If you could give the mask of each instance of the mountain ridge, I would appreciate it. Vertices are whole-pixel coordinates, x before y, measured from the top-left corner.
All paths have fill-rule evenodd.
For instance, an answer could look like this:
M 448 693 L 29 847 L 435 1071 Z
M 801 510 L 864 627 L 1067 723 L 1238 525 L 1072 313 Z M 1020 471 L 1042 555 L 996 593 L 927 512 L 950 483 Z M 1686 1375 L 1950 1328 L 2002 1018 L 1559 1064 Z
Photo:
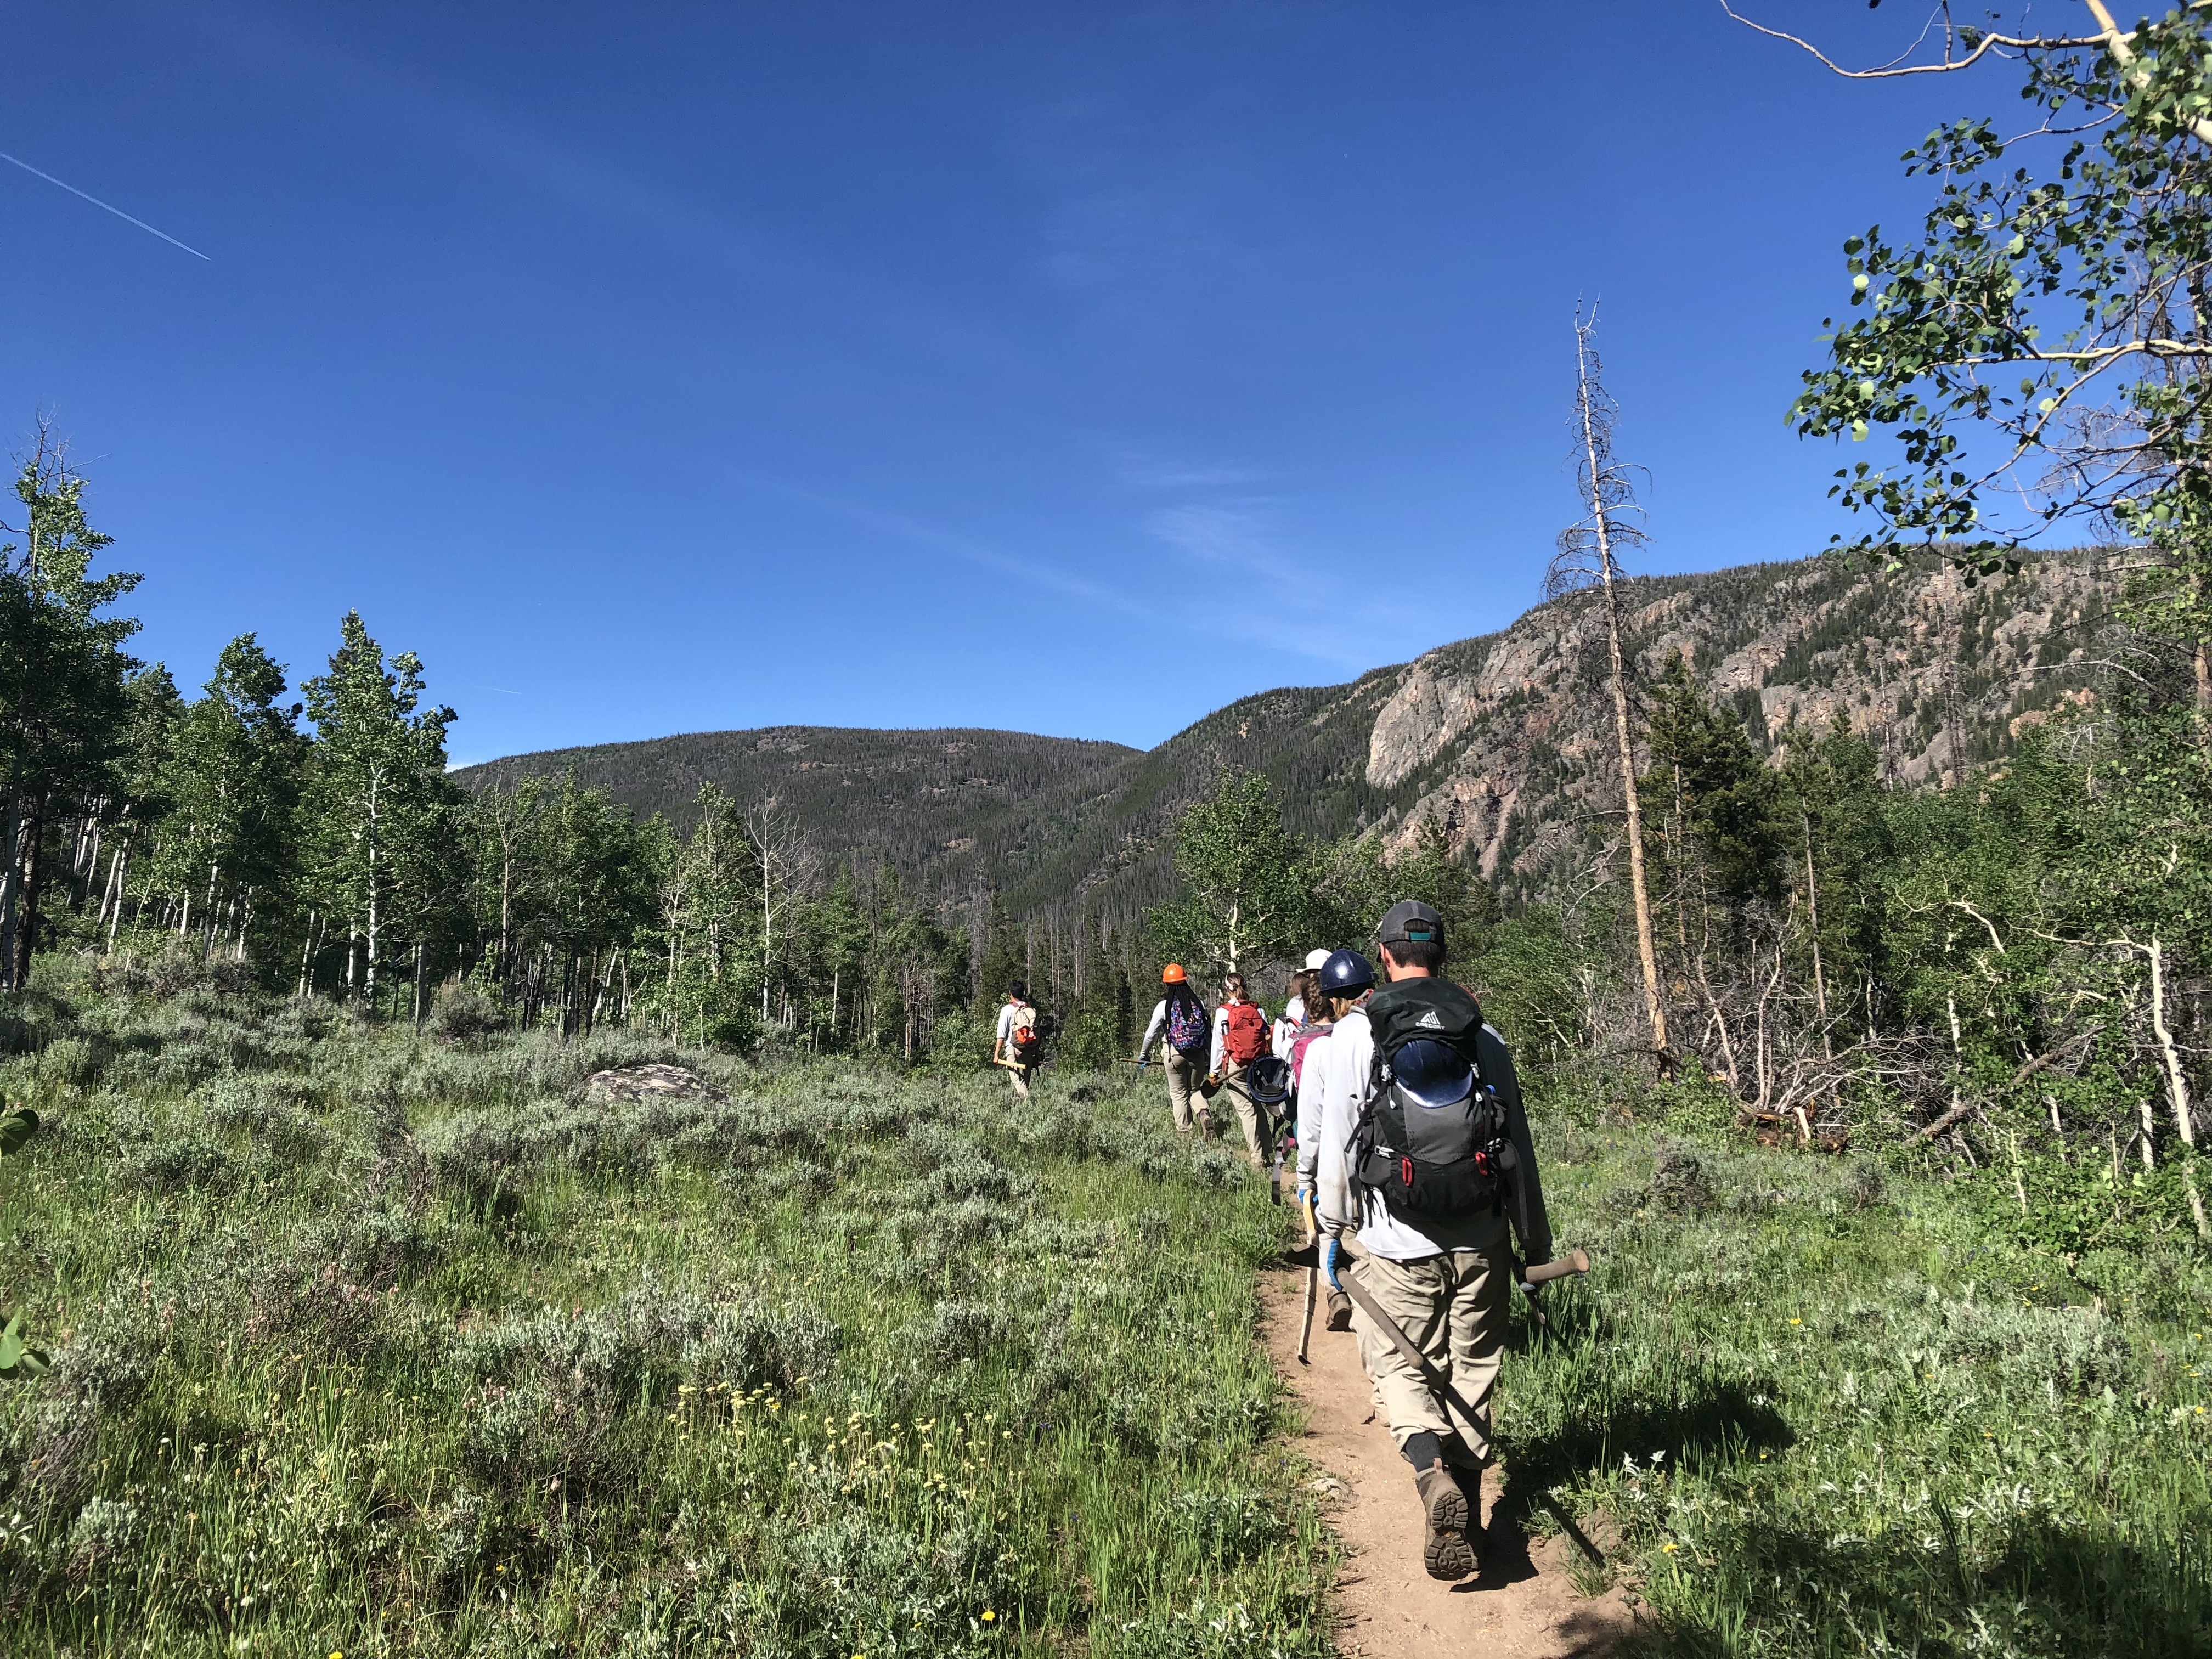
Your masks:
M 767 727 L 541 751 L 456 770 L 472 788 L 568 769 L 639 812 L 665 811 L 680 824 L 702 781 L 743 798 L 775 794 L 836 857 L 874 854 L 950 906 L 996 889 L 1014 915 L 1067 917 L 1085 902 L 1125 921 L 1174 890 L 1169 839 L 1176 815 L 1227 764 L 1267 774 L 1293 832 L 1322 839 L 1373 828 L 1400 836 L 1434 811 L 1462 853 L 1510 896 L 1534 892 L 1563 833 L 1618 806 L 1600 596 L 1590 591 L 1540 603 L 1508 626 L 1331 686 L 1269 688 L 1212 712 L 1152 749 L 978 728 Z M 1998 757 L 2061 702 L 2094 696 L 2087 648 L 2112 591 L 2112 555 L 2081 550 L 2049 556 L 2015 575 L 1972 588 L 1934 553 L 1885 568 L 1830 556 L 1686 574 L 1628 577 L 1620 583 L 1625 647 L 1640 687 L 1678 653 L 1711 695 L 1737 710 L 1757 744 L 1771 751 L 1795 723 L 1823 726 L 1839 713 L 1881 750 L 1885 771 L 1904 787 L 1945 781 L 1955 748 L 1971 763 Z

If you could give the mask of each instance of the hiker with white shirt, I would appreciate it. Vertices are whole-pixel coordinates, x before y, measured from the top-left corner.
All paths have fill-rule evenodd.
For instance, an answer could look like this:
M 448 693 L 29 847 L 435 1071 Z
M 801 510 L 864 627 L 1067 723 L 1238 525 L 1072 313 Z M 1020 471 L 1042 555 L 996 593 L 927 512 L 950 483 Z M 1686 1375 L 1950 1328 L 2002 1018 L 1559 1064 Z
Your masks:
M 1026 1100 L 1030 1092 L 1030 1081 L 1042 1057 L 1042 1032 L 1036 1009 L 1027 1000 L 1025 982 L 1016 979 L 1008 988 L 1005 1004 L 1000 1007 L 995 1028 L 992 1060 L 1007 1069 L 1015 1097 Z
M 1300 1030 L 1311 1018 L 1310 1009 L 1317 1001 L 1317 973 L 1331 955 L 1330 951 L 1317 949 L 1308 953 L 1302 968 L 1292 975 L 1290 996 L 1281 1016 L 1275 1021 L 1273 1043 L 1276 1057 L 1288 1060 L 1291 1046 Z
M 1343 949 L 1329 955 L 1315 975 L 1311 1015 L 1292 1042 L 1291 1055 L 1296 1092 L 1297 1184 L 1302 1209 L 1312 1196 L 1321 1142 L 1323 1094 L 1328 1073 L 1328 1047 L 1336 1022 L 1364 1005 L 1376 987 L 1372 965 L 1358 952 Z M 1329 1269 L 1326 1329 L 1340 1332 L 1350 1329 L 1352 1301 L 1337 1279 L 1340 1240 L 1322 1237 L 1315 1242 Z
M 1351 1318 L 1378 1411 L 1415 1474 L 1427 1526 L 1423 1562 L 1431 1577 L 1456 1580 L 1476 1565 L 1470 1537 L 1480 1537 L 1480 1470 L 1492 1455 L 1491 1405 L 1508 1331 L 1516 1237 L 1528 1267 L 1550 1261 L 1553 1246 L 1532 1143 L 1510 1053 L 1467 991 L 1437 975 L 1446 959 L 1443 920 L 1431 907 L 1412 900 L 1393 906 L 1377 931 L 1386 986 L 1338 1019 L 1328 1039 L 1306 1056 L 1323 1062 L 1312 1186 L 1332 1284 L 1346 1275 L 1406 1333 L 1475 1416 L 1440 1394 L 1360 1308 Z
M 1267 1168 L 1268 1158 L 1260 1111 L 1255 1100 L 1248 1070 L 1254 1062 L 1272 1054 L 1271 1030 L 1263 1009 L 1249 997 L 1243 974 L 1231 970 L 1224 978 L 1223 1000 L 1214 1014 L 1210 1054 L 1209 1087 L 1228 1096 L 1235 1108 L 1248 1143 L 1249 1160 L 1256 1170 Z

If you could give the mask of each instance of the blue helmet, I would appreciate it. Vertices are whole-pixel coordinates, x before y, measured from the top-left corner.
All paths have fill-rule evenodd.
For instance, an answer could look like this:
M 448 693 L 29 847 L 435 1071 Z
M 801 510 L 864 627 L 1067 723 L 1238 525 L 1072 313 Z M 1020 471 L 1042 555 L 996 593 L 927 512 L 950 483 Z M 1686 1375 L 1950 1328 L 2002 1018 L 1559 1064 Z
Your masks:
M 1290 1097 L 1292 1086 L 1291 1067 L 1288 1062 L 1271 1054 L 1262 1056 L 1250 1062 L 1247 1069 L 1246 1082 L 1253 1099 L 1261 1105 L 1279 1105 Z
M 1403 1043 L 1391 1058 L 1391 1070 L 1396 1082 L 1407 1096 L 1424 1107 L 1437 1109 L 1453 1105 L 1467 1098 L 1474 1083 L 1474 1068 L 1458 1051 L 1441 1042 L 1419 1037 Z
M 1364 955 L 1348 949 L 1340 949 L 1331 954 L 1319 970 L 1319 986 L 1324 995 L 1350 998 L 1373 988 L 1376 982 L 1372 966 Z

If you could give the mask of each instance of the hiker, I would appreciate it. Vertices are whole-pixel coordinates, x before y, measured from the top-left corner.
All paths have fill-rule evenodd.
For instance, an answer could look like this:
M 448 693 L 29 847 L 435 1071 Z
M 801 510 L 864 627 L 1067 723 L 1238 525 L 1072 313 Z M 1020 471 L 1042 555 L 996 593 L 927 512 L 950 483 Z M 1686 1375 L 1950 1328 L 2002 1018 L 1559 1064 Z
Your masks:
M 1312 1015 L 1292 1043 L 1291 1058 L 1297 1095 L 1296 1136 L 1299 1153 L 1296 1181 L 1301 1209 L 1313 1194 L 1322 1131 L 1323 1091 L 1328 1073 L 1328 1042 L 1338 1020 L 1366 1005 L 1375 988 L 1374 971 L 1367 957 L 1354 951 L 1342 950 L 1332 953 L 1315 975 Z M 1325 1329 L 1340 1333 L 1350 1329 L 1353 1304 L 1337 1279 L 1340 1241 L 1322 1236 L 1315 1242 L 1329 1269 Z
M 1492 1455 L 1491 1402 L 1508 1333 L 1516 1234 L 1528 1266 L 1550 1261 L 1552 1240 L 1527 1122 L 1510 1055 L 1466 990 L 1438 976 L 1447 957 L 1443 920 L 1431 906 L 1408 900 L 1391 908 L 1377 931 L 1386 986 L 1341 1016 L 1328 1040 L 1315 1183 L 1320 1225 L 1345 1250 L 1332 1261 L 1332 1283 L 1349 1282 L 1398 1324 L 1474 1415 L 1443 1397 L 1357 1304 L 1351 1321 L 1378 1410 L 1415 1474 L 1427 1526 L 1423 1562 L 1431 1577 L 1455 1580 L 1476 1565 L 1469 1535 L 1480 1536 L 1480 1470 Z
M 1318 948 L 1306 955 L 1303 967 L 1292 975 L 1290 995 L 1283 1013 L 1274 1024 L 1274 1050 L 1278 1058 L 1289 1060 L 1291 1046 L 1301 1027 L 1310 1020 L 1309 1010 L 1317 995 L 1317 972 L 1332 953 Z
M 1250 1162 L 1255 1169 L 1267 1169 L 1268 1162 L 1259 1110 L 1252 1094 L 1248 1069 L 1253 1062 L 1272 1053 L 1272 1032 L 1263 1009 L 1249 997 L 1244 976 L 1233 970 L 1224 977 L 1223 1000 L 1214 1014 L 1207 1083 L 1210 1089 L 1227 1093 L 1235 1106 L 1249 1145 Z
M 1212 1121 L 1205 1091 L 1206 1061 L 1211 1038 L 1211 1023 L 1205 1005 L 1190 987 L 1183 967 L 1172 962 L 1162 972 L 1163 994 L 1152 1013 L 1135 1057 L 1139 1065 L 1149 1064 L 1149 1054 L 1156 1036 L 1161 1040 L 1159 1056 L 1166 1078 L 1176 1133 L 1189 1134 L 1195 1119 L 1202 1135 L 1210 1134 Z
M 1036 1011 L 1027 1000 L 1025 981 L 1015 979 L 1008 987 L 1006 1003 L 999 1012 L 992 1060 L 1007 1068 L 1015 1097 L 1026 1100 L 1030 1093 L 1029 1081 L 1042 1056 L 1042 1036 Z

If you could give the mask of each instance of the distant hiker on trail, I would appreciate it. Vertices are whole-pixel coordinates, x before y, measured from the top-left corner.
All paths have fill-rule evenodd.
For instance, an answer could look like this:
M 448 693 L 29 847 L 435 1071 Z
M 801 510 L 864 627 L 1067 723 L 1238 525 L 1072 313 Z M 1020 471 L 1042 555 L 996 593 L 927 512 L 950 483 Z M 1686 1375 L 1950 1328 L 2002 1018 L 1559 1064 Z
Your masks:
M 1316 975 L 1311 1015 L 1293 1042 L 1291 1056 L 1297 1091 L 1296 1135 L 1298 1151 L 1296 1181 L 1301 1210 L 1313 1195 L 1322 1134 L 1323 1094 L 1328 1072 L 1328 1040 L 1337 1020 L 1366 1006 L 1375 989 L 1375 972 L 1365 956 L 1344 949 L 1329 955 Z M 1334 1237 L 1316 1240 L 1328 1271 L 1327 1330 L 1340 1332 L 1349 1330 L 1353 1304 L 1337 1280 L 1341 1245 Z
M 1317 972 L 1332 953 L 1316 949 L 1307 955 L 1303 968 L 1292 975 L 1290 996 L 1282 1014 L 1274 1023 L 1273 1047 L 1277 1057 L 1288 1060 L 1291 1057 L 1291 1047 L 1302 1026 L 1308 1023 L 1317 998 Z
M 1355 1258 L 1334 1261 L 1333 1280 L 1348 1280 L 1396 1324 L 1476 1416 L 1464 1417 L 1358 1306 L 1351 1322 L 1378 1410 L 1416 1475 L 1427 1527 L 1423 1563 L 1431 1577 L 1458 1579 L 1476 1565 L 1469 1534 L 1480 1535 L 1480 1471 L 1492 1456 L 1491 1404 L 1510 1322 L 1514 1234 L 1530 1267 L 1551 1261 L 1552 1238 L 1517 1080 L 1508 1050 L 1466 990 L 1438 976 L 1447 949 L 1441 916 L 1427 905 L 1409 900 L 1392 907 L 1377 930 L 1387 986 L 1340 1018 L 1322 1050 L 1326 1059 L 1315 1183 L 1320 1225 Z
M 1260 1115 L 1246 1071 L 1254 1061 L 1272 1054 L 1272 1034 L 1264 1010 L 1249 998 L 1243 975 L 1232 970 L 1224 979 L 1223 1000 L 1214 1015 L 1207 1083 L 1210 1087 L 1227 1093 L 1235 1106 L 1249 1146 L 1250 1160 L 1255 1169 L 1267 1169 L 1268 1159 Z
M 1036 1011 L 1027 1000 L 1025 982 L 1016 979 L 1008 987 L 1006 1002 L 999 1012 L 992 1057 L 994 1062 L 1006 1067 L 1015 1096 L 1026 1099 L 1030 1094 L 1029 1081 L 1042 1056 L 1042 1035 Z
M 1211 1023 L 1206 1006 L 1188 984 L 1184 968 L 1172 962 L 1162 971 L 1163 995 L 1152 1012 L 1135 1056 L 1139 1063 L 1146 1063 L 1156 1036 L 1161 1040 L 1159 1056 L 1166 1078 L 1176 1133 L 1189 1133 L 1195 1118 L 1202 1134 L 1211 1133 L 1211 1116 L 1203 1087 L 1211 1035 Z

